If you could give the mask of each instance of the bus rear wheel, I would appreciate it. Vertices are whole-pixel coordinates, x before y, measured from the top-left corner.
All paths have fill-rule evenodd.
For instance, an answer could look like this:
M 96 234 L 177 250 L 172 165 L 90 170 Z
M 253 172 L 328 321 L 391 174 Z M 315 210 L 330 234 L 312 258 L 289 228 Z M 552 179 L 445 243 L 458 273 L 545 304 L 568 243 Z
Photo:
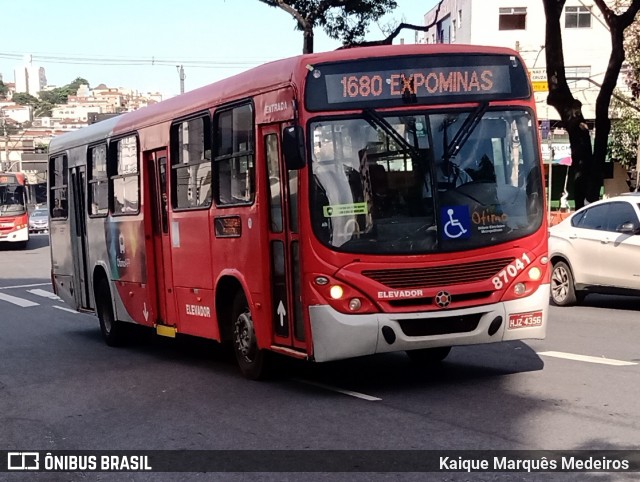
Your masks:
M 234 300 L 232 313 L 233 333 L 233 343 L 234 351 L 238 364 L 243 375 L 247 378 L 254 380 L 262 379 L 266 376 L 267 368 L 267 354 L 265 350 L 259 349 L 252 316 L 248 303 L 244 294 L 241 292 L 236 295 Z
M 107 280 L 103 278 L 99 281 L 96 293 L 96 298 L 97 312 L 100 324 L 102 335 L 107 345 L 112 347 L 121 346 L 124 342 L 124 328 L 123 323 L 115 319 L 111 298 L 109 285 Z
M 445 347 L 427 348 L 426 349 L 410 350 L 406 352 L 412 362 L 421 365 L 435 364 L 444 360 L 449 354 L 451 350 L 450 346 Z

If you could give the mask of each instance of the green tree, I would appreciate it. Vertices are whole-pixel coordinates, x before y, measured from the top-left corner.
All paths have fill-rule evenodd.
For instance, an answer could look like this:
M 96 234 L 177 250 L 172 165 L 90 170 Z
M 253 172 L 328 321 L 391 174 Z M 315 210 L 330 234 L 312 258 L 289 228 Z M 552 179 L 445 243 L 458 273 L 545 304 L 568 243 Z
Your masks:
M 39 98 L 41 102 L 52 104 L 67 104 L 67 95 L 66 91 L 62 88 L 55 88 L 53 89 L 39 92 Z
M 557 110 L 569 136 L 573 161 L 569 171 L 574 181 L 574 197 L 576 208 L 582 207 L 585 203 L 597 200 L 603 183 L 603 169 L 607 157 L 608 139 L 611 127 L 609 112 L 610 103 L 625 56 L 624 41 L 625 30 L 631 25 L 640 9 L 640 0 L 628 0 L 624 5 L 609 7 L 604 0 L 594 0 L 610 30 L 612 47 L 606 72 L 596 100 L 595 115 L 595 140 L 592 148 L 589 128 L 582 113 L 582 103 L 573 97 L 566 80 L 560 20 L 567 0 L 542 0 L 546 16 L 545 49 L 549 94 L 546 102 Z
M 626 60 L 625 65 L 626 82 L 631 91 L 632 99 L 626 100 L 626 95 L 621 92 L 616 92 L 611 102 L 611 130 L 609 138 L 609 150 L 611 158 L 620 162 L 629 170 L 636 166 L 640 135 L 640 107 L 637 102 L 640 94 L 640 21 L 637 17 L 626 30 L 623 43 L 625 51 Z M 617 0 L 616 7 L 624 6 L 626 0 Z
M 329 37 L 340 41 L 345 45 L 354 45 L 362 42 L 370 24 L 397 7 L 397 2 L 393 0 L 258 0 L 261 2 L 272 7 L 279 8 L 293 16 L 297 23 L 296 28 L 303 32 L 303 53 L 312 53 L 314 49 L 314 43 L 313 28 L 322 27 Z
M 54 104 L 44 101 L 40 101 L 37 106 L 34 106 L 34 117 L 52 117 L 52 111 Z
M 8 93 L 8 89 L 4 82 L 0 80 L 0 99 L 6 99 L 7 93 Z
M 627 104 L 623 103 L 616 99 L 613 99 L 611 104 L 612 110 L 611 129 L 609 139 L 609 151 L 611 158 L 621 163 L 628 169 L 635 167 L 638 149 L 638 141 L 640 137 L 640 115 L 637 109 L 632 108 Z
M 34 107 L 38 105 L 39 101 L 37 98 L 30 94 L 21 92 L 19 93 L 14 93 L 12 97 L 12 101 L 20 105 L 29 105 Z

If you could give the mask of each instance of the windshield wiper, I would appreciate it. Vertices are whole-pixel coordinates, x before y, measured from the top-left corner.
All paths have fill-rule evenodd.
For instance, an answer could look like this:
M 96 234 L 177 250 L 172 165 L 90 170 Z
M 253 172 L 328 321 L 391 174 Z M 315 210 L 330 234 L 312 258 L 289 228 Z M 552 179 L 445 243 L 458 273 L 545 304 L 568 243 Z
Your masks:
M 382 130 L 400 146 L 410 153 L 411 158 L 418 159 L 420 156 L 420 152 L 416 147 L 412 145 L 382 116 L 373 109 L 363 109 L 363 113 L 366 118 Z
M 444 139 L 443 144 L 446 148 L 443 157 L 443 161 L 448 161 L 457 155 L 470 136 L 473 131 L 477 126 L 488 107 L 488 102 L 483 102 L 478 105 L 468 116 L 449 144 L 447 146 L 447 130 L 449 125 L 454 122 L 446 119 L 443 124 L 444 134 Z

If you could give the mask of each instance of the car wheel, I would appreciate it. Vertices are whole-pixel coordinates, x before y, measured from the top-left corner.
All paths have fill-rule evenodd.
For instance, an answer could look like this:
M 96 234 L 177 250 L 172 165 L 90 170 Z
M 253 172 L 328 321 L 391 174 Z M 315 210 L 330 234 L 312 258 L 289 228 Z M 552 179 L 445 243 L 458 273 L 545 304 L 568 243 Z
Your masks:
M 575 304 L 578 302 L 578 298 L 575 287 L 573 275 L 568 265 L 564 261 L 559 261 L 553 265 L 553 269 L 551 277 L 551 301 L 557 306 L 570 306 Z

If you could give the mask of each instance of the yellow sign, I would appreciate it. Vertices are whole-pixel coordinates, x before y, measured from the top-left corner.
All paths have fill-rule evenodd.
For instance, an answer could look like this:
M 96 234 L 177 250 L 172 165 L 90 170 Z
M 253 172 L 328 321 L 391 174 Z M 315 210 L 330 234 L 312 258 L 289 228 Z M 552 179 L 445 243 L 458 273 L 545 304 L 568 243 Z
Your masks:
M 367 202 L 362 202 L 360 203 L 346 204 L 323 206 L 323 215 L 326 217 L 334 217 L 354 215 L 367 214 Z
M 546 68 L 539 68 L 537 69 L 531 69 L 528 71 L 532 83 L 533 91 L 536 92 L 544 92 L 548 91 L 548 87 L 547 76 Z
M 532 83 L 533 91 L 536 92 L 544 92 L 548 91 L 548 82 L 546 81 L 533 81 Z

